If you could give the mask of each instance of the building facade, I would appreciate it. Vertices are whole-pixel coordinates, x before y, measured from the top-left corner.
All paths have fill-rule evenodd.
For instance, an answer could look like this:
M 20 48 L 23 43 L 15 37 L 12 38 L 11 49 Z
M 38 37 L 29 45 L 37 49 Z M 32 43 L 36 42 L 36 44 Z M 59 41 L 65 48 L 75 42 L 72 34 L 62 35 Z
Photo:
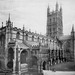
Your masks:
M 64 35 L 60 37 L 59 36 L 59 40 L 62 42 L 62 46 L 64 51 L 64 57 L 68 60 L 66 61 L 70 61 L 74 62 L 75 60 L 75 34 L 74 27 L 73 25 L 71 32 L 71 34 L 69 35 Z
M 59 6 L 57 2 L 56 4 L 56 6 L 55 10 L 51 11 L 50 10 L 49 6 L 48 5 L 47 12 L 47 28 L 46 26 L 47 30 L 47 36 L 52 37 L 52 38 L 59 37 L 63 35 L 63 28 L 62 15 L 62 8 L 61 6 L 59 10 Z
M 13 73 L 19 73 L 19 75 L 22 73 L 26 72 L 31 71 L 32 68 L 37 71 L 41 71 L 42 69 L 46 70 L 44 69 L 49 69 L 49 66 L 54 64 L 59 63 L 63 61 L 63 53 L 64 55 L 62 47 L 61 48 L 60 44 L 57 43 L 57 41 L 49 37 L 39 34 L 29 31 L 25 30 L 24 26 L 23 25 L 23 29 L 17 28 L 18 27 L 13 27 L 13 22 L 11 22 L 10 18 L 10 14 L 9 17 L 7 21 L 6 22 L 6 26 L 3 26 L 3 21 L 2 23 L 2 27 L 0 29 L 0 64 L 1 64 L 0 68 L 7 69 L 11 70 Z
M 75 43 L 74 40 L 75 42 L 75 34 L 74 27 L 72 27 L 72 30 L 70 35 L 64 35 L 63 32 L 63 27 L 62 14 L 62 7 L 59 8 L 58 2 L 57 4 L 56 2 L 56 7 L 54 11 L 50 11 L 50 9 L 48 5 L 47 12 L 47 28 L 46 26 L 47 32 L 47 36 L 52 37 L 52 38 L 57 40 L 57 43 L 58 41 L 60 45 L 61 43 L 63 50 L 64 48 L 64 56 L 67 60 L 68 61 L 75 61 L 75 45 L 74 47 Z

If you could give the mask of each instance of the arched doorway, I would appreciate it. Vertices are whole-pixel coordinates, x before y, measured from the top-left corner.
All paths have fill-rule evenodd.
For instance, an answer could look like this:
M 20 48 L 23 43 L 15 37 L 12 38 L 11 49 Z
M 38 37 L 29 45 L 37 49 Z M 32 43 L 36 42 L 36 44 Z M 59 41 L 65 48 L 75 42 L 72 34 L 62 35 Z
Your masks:
M 44 61 L 43 64 L 43 70 L 46 70 L 46 61 Z
M 38 60 L 37 57 L 32 55 L 30 57 L 29 55 L 27 62 L 29 71 L 31 72 L 35 72 L 38 71 L 38 62 L 37 64 Z
M 32 56 L 31 59 L 32 57 L 32 61 L 33 65 L 37 65 L 37 62 L 38 60 L 36 56 Z
M 20 63 L 22 64 L 26 63 L 28 54 L 29 53 L 25 50 L 23 50 L 20 55 Z

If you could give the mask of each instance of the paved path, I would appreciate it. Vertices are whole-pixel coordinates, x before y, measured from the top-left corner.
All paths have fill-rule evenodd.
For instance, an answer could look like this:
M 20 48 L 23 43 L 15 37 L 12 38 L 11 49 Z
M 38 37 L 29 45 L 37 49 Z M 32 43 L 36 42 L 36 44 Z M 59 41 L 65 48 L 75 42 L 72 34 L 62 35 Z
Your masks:
M 57 71 L 55 72 L 48 70 L 44 71 L 46 70 L 43 70 L 43 74 L 46 75 L 75 75 L 75 71 L 71 72 L 72 71 L 68 72 L 66 70 L 65 72 L 61 71 Z

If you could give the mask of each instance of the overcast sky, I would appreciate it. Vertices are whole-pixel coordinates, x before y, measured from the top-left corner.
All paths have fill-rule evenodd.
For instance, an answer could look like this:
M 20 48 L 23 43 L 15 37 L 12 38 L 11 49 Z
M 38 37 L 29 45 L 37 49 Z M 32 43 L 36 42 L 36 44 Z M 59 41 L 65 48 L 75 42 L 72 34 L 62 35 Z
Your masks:
M 70 34 L 72 28 L 72 24 L 74 24 L 75 26 L 75 0 L 0 0 L 0 27 L 1 25 L 2 20 L 3 21 L 5 26 L 6 21 L 8 18 L 9 12 L 11 16 L 11 21 L 13 22 L 14 26 L 22 28 L 24 24 L 26 30 L 32 29 L 30 30 L 34 32 L 36 31 L 37 33 L 46 34 L 47 17 L 47 8 L 49 4 L 51 10 L 55 10 L 55 5 L 57 1 L 59 5 L 59 8 L 61 4 L 63 11 L 63 30 L 64 34 L 68 35 L 69 34 Z

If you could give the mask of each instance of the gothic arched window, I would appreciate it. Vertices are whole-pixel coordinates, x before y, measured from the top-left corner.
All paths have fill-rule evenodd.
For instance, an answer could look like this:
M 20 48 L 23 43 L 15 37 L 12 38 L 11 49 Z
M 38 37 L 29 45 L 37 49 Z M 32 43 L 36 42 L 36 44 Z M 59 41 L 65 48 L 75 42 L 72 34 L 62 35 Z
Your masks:
M 44 38 L 42 38 L 42 42 L 44 43 Z
M 34 36 L 32 36 L 32 41 L 34 41 Z
M 38 40 L 39 42 L 39 38 L 38 36 Z
M 26 40 L 28 40 L 28 34 L 26 34 Z
M 14 58 L 14 53 L 13 48 L 9 48 L 8 51 L 8 57 L 9 61 L 12 61 Z
M 1 37 L 0 41 L 1 39 L 0 45 L 4 46 L 5 40 L 5 35 L 3 34 L 1 34 L 0 39 Z
M 25 50 L 24 50 L 21 52 L 20 59 L 21 64 L 23 64 L 27 62 L 27 60 L 28 52 Z
M 45 40 L 48 42 L 48 39 Z
M 16 37 L 18 39 L 20 39 L 20 34 L 21 33 L 17 32 Z

